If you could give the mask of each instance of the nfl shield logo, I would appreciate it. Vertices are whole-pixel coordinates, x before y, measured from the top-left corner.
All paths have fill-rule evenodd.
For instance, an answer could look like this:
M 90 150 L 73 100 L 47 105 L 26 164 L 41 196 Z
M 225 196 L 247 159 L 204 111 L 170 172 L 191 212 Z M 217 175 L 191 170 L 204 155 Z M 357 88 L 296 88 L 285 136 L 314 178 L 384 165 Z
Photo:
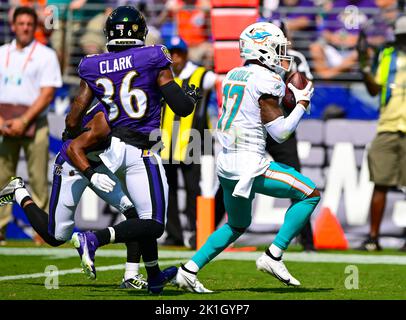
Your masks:
M 61 175 L 62 171 L 62 166 L 58 164 L 54 164 L 54 175 L 59 176 Z

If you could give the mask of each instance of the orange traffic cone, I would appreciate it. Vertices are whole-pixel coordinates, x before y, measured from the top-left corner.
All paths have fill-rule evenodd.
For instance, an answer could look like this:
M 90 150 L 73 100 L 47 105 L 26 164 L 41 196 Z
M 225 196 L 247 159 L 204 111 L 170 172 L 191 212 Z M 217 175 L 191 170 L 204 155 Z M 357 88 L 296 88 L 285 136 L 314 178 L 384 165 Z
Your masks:
M 349 246 L 343 230 L 337 218 L 332 214 L 330 208 L 324 207 L 316 218 L 313 236 L 314 240 L 314 245 L 316 249 L 328 249 L 347 250 Z

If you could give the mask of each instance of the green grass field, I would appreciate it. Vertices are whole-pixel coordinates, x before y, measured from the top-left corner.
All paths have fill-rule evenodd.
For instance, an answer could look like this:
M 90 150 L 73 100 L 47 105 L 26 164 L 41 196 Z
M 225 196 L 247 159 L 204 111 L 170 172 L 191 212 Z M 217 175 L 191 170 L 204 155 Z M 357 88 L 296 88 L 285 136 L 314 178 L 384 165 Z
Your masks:
M 152 296 L 141 290 L 127 290 L 118 288 L 124 271 L 125 255 L 124 247 L 110 245 L 98 251 L 96 257 L 97 279 L 93 281 L 87 279 L 80 271 L 80 263 L 75 250 L 67 245 L 61 248 L 52 248 L 45 246 L 36 247 L 29 242 L 12 242 L 0 249 L 0 300 L 48 300 L 52 299 L 83 300 L 115 299 L 124 300 L 131 299 L 146 300 L 267 300 L 402 300 L 406 299 L 406 255 L 393 250 L 385 250 L 377 254 L 365 253 L 358 251 L 335 252 L 331 251 L 308 254 L 300 252 L 298 248 L 291 249 L 285 255 L 285 263 L 292 274 L 303 283 L 301 287 L 287 287 L 272 277 L 256 270 L 255 260 L 263 251 L 251 252 L 225 253 L 199 272 L 199 280 L 208 288 L 216 292 L 212 294 L 200 295 L 185 292 L 173 286 L 167 286 L 162 296 Z M 160 264 L 164 267 L 186 261 L 194 252 L 185 250 L 179 251 L 160 248 Z M 55 265 L 59 272 L 57 283 L 46 278 L 45 267 Z M 57 285 L 58 289 L 47 289 L 46 284 Z

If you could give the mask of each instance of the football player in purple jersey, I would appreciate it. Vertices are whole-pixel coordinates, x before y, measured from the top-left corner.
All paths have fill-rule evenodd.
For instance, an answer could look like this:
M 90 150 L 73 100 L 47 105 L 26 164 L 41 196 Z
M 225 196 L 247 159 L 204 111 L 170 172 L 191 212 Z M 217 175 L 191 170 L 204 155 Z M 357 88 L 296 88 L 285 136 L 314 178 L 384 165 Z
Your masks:
M 98 247 L 111 243 L 138 241 L 148 276 L 148 290 L 152 293 L 161 293 L 165 284 L 176 276 L 177 267 L 169 267 L 161 272 L 158 262 L 157 240 L 164 232 L 167 207 L 168 188 L 165 174 L 159 154 L 150 149 L 157 143 L 149 136 L 159 130 L 162 108 L 161 99 L 163 98 L 177 115 L 184 117 L 191 114 L 199 97 L 199 90 L 187 86 L 182 89 L 174 80 L 171 70 L 171 56 L 164 45 L 144 46 L 145 37 L 148 31 L 144 17 L 138 10 L 129 5 L 116 8 L 107 19 L 105 26 L 108 53 L 84 57 L 79 66 L 78 73 L 81 78 L 79 93 L 73 102 L 71 110 L 66 119 L 66 135 L 74 137 L 82 133 L 81 118 L 95 97 L 108 108 L 112 139 L 110 146 L 100 157 L 108 168 L 118 176 L 137 212 L 139 219 L 129 219 L 114 226 L 95 232 L 75 233 L 72 237 L 72 242 L 78 251 L 84 270 L 91 279 L 97 277 L 94 262 L 95 253 Z M 93 167 L 81 168 L 83 173 L 91 182 L 96 173 Z
M 0 190 L 0 205 L 10 204 L 14 201 L 20 205 L 34 230 L 42 237 L 47 244 L 56 247 L 68 242 L 72 235 L 75 223 L 74 218 L 76 209 L 85 188 L 89 187 L 102 199 L 114 207 L 128 219 L 137 218 L 137 214 L 133 205 L 121 188 L 119 180 L 102 164 L 98 154 L 109 145 L 109 139 L 104 136 L 104 131 L 109 130 L 107 109 L 99 102 L 94 107 L 90 108 L 83 118 L 82 125 L 86 132 L 74 139 L 65 140 L 56 158 L 54 166 L 54 172 L 49 214 L 38 207 L 26 189 L 22 178 L 18 177 L 12 179 L 4 188 Z M 127 247 L 127 259 L 123 281 L 119 288 L 130 288 L 139 289 L 146 288 L 147 284 L 139 270 L 139 265 L 141 256 L 138 242 L 128 242 Z M 86 167 L 90 165 L 97 171 L 90 182 L 78 169 L 81 165 Z

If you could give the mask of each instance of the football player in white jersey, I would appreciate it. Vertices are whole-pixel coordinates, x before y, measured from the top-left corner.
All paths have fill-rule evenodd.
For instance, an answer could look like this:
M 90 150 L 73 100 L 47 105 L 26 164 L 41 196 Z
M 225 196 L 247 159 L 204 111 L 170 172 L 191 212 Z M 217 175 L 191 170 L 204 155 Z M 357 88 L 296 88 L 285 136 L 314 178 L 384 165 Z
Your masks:
M 224 192 L 224 202 L 228 218 L 227 223 L 213 233 L 199 251 L 185 264 L 178 269 L 176 280 L 178 286 L 191 292 L 202 293 L 212 292 L 204 287 L 197 278 L 197 272 L 232 243 L 237 240 L 251 223 L 252 199 L 259 193 L 274 197 L 292 199 L 292 204 L 286 213 L 284 222 L 272 244 L 256 261 L 257 268 L 275 277 L 286 285 L 299 286 L 300 282 L 289 273 L 281 258 L 293 238 L 301 231 L 320 200 L 320 194 L 313 182 L 292 168 L 283 164 L 267 160 L 265 153 L 266 136 L 268 132 L 279 144 L 285 141 L 296 128 L 304 113 L 310 109 L 310 100 L 314 90 L 310 81 L 303 91 L 288 83 L 298 103 L 289 116 L 285 117 L 279 105 L 285 93 L 285 84 L 282 80 L 284 72 L 289 72 L 292 58 L 286 55 L 289 42 L 281 30 L 276 26 L 267 22 L 259 22 L 249 26 L 240 34 L 240 56 L 246 60 L 245 66 L 235 68 L 228 73 L 222 84 L 223 96 L 222 113 L 217 126 L 217 135 L 222 147 L 217 159 L 217 173 Z

